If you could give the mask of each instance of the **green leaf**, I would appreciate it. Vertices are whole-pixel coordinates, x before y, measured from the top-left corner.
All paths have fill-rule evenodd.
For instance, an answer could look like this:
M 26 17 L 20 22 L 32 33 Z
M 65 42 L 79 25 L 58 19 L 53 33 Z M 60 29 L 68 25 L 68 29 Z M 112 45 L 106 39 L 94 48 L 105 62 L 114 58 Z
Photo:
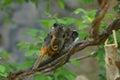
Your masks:
M 67 26 L 74 23 L 76 20 L 76 19 L 68 17 L 65 17 L 57 19 L 57 22 L 62 24 L 66 26 Z
M 86 14 L 90 19 L 91 17 L 91 22 L 94 20 L 97 10 L 90 10 L 92 11 L 87 11 L 87 14 Z
M 93 18 L 88 17 L 90 16 L 85 15 L 83 17 L 82 15 L 82 20 L 83 18 L 82 23 L 86 24 L 84 23 L 91 23 L 93 20 Z
M 18 46 L 22 46 L 28 44 L 28 42 L 20 42 L 16 45 Z
M 80 21 L 76 21 L 75 24 L 79 30 L 83 30 L 87 28 L 87 27 L 84 23 Z
M 88 33 L 86 32 L 81 31 L 80 33 L 79 31 L 79 36 L 78 34 L 79 39 L 85 39 L 88 35 Z
M 31 56 L 36 53 L 36 50 L 27 50 L 29 51 L 25 52 L 25 56 Z
M 36 29 L 29 29 L 24 32 L 26 34 L 32 35 L 37 33 L 38 32 L 40 31 Z
M 87 11 L 89 16 L 94 17 L 95 17 L 97 10 L 89 10 L 91 11 Z
M 58 15 L 57 13 L 51 14 L 47 12 L 46 14 L 48 17 L 48 18 L 56 20 Z
M 52 77 L 48 76 L 47 75 L 47 80 L 54 80 Z
M 35 50 L 36 48 L 35 44 L 29 44 L 28 49 L 31 50 Z
M 104 75 L 100 74 L 99 76 L 99 80 L 106 80 L 106 77 L 104 76 L 105 74 Z
M 104 76 L 106 73 L 106 72 L 105 68 L 101 68 L 103 69 L 98 70 L 99 78 L 99 80 L 106 80 L 106 77 Z
M 53 26 L 53 24 L 57 21 L 53 20 L 39 20 L 36 22 L 40 22 L 44 27 L 49 28 Z
M 6 72 L 9 73 L 15 71 L 16 71 L 16 65 L 15 64 L 11 62 L 12 63 L 4 63 L 4 65 L 6 68 Z
M 108 18 L 113 19 L 115 18 L 115 15 L 111 14 L 108 14 L 108 12 L 105 16 L 105 18 L 106 18 L 110 19 Z
M 82 8 L 78 8 L 72 12 L 75 14 L 78 14 L 82 12 L 82 13 L 86 14 L 87 12 Z
M 119 4 L 118 4 L 113 7 L 114 11 L 118 13 L 119 11 L 120 13 L 119 6 L 118 8 Z
M 7 77 L 8 72 L 7 74 L 6 70 L 6 67 L 0 64 L 0 75 L 4 77 Z
M 0 75 L 4 77 L 7 77 L 8 73 L 4 72 L 6 73 L 1 73 L 0 71 Z
M 120 33 L 120 29 L 116 34 L 117 37 L 118 47 L 120 47 L 120 35 L 119 37 Z M 119 49 L 118 52 L 119 51 L 120 51 Z M 120 52 L 119 52 L 119 53 L 120 53 Z
M 48 28 L 52 26 L 53 26 L 53 25 L 56 21 L 59 23 L 63 24 L 64 25 L 68 25 L 73 24 L 76 20 L 77 19 L 66 17 L 62 17 L 64 18 L 59 18 L 55 20 L 57 21 L 54 20 L 39 20 L 36 22 L 40 22 L 44 27 Z
M 48 20 L 39 20 L 43 26 L 49 28 L 49 24 Z
M 46 75 L 42 74 L 38 74 L 36 75 L 35 76 L 35 80 L 48 80 L 48 77 Z
M 104 49 L 102 45 L 101 48 L 98 49 L 96 58 L 98 59 L 99 63 L 100 66 L 104 66 L 105 65 L 104 56 L 105 56 L 104 52 L 105 54 Z
M 34 39 L 34 40 L 38 38 L 41 37 L 40 35 L 45 34 L 45 32 L 41 30 L 38 30 L 38 29 L 28 29 L 27 31 L 24 32 L 24 34 L 27 34 L 30 35 L 32 37 L 32 39 Z M 44 32 L 41 34 L 41 32 Z M 42 37 L 43 37 L 43 36 Z
M 4 73 L 5 71 L 5 66 L 1 65 L 0 65 L 0 72 Z
M 29 48 L 29 44 L 30 43 L 26 42 L 22 41 L 24 42 L 20 42 L 16 45 L 19 46 L 19 50 L 24 50 Z
M 94 2 L 96 0 L 79 0 L 84 4 L 90 4 Z
M 40 32 L 40 36 L 43 37 L 44 37 L 48 34 L 44 31 L 42 30 L 38 31 Z
M 35 39 L 33 40 L 44 37 L 46 36 L 46 32 L 42 30 L 32 29 L 30 29 L 25 32 L 24 33 L 29 35 L 32 36 L 32 39 Z
M 55 70 L 55 71 L 54 75 L 55 79 L 62 80 L 69 80 L 70 79 L 71 80 L 75 80 L 75 78 L 77 75 L 75 73 L 71 71 L 66 69 L 67 68 L 61 67 L 59 69 Z
M 61 8 L 64 9 L 65 5 L 63 1 L 64 0 L 57 0 L 58 3 Z

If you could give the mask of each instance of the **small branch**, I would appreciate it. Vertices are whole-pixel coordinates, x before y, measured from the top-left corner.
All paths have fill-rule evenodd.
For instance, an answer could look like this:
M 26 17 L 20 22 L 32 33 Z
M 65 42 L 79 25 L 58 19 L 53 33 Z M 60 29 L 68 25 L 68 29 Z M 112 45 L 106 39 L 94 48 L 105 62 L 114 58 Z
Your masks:
M 101 21 L 104 17 L 106 12 L 107 12 L 109 5 L 110 1 L 106 0 L 102 0 L 102 3 L 101 1 L 97 1 L 100 2 L 101 8 L 100 9 L 96 14 L 96 16 L 92 23 L 92 25 L 90 31 L 90 40 L 93 41 L 97 39 L 98 37 L 99 29 Z
M 76 58 L 73 60 L 78 60 L 79 61 L 87 58 L 92 57 L 96 55 L 96 52 L 93 52 L 89 54 L 81 57 Z M 72 60 L 71 58 L 70 63 Z

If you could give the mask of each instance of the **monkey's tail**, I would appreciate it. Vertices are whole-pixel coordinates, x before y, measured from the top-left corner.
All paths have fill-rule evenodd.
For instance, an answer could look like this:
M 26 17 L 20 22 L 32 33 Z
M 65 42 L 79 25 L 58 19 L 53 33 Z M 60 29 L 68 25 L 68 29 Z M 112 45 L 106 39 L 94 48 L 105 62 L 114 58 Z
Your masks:
M 35 63 L 32 69 L 34 69 L 38 68 L 41 63 L 44 56 L 44 54 L 41 54 L 40 56 Z
M 35 63 L 32 69 L 34 69 L 38 68 L 44 56 L 44 54 L 41 54 L 40 56 Z M 27 79 L 29 80 L 33 80 L 33 75 L 32 75 Z

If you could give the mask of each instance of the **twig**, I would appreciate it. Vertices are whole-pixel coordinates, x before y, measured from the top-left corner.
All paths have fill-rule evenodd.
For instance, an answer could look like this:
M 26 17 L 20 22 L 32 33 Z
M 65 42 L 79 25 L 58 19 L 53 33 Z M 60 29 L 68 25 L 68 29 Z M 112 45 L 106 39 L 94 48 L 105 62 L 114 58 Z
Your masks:
M 96 55 L 96 52 L 93 52 L 91 53 L 81 57 L 76 58 L 70 59 L 70 63 L 73 59 L 75 60 L 79 60 L 78 61 L 91 57 L 92 57 Z
M 92 25 L 90 31 L 90 39 L 89 40 L 93 41 L 97 39 L 98 37 L 99 29 L 101 21 L 103 18 L 108 9 L 110 2 L 111 1 L 106 0 L 102 0 L 101 5 L 100 3 L 101 7 L 99 11 L 98 9 L 98 13 L 97 11 L 96 16 L 92 23 Z

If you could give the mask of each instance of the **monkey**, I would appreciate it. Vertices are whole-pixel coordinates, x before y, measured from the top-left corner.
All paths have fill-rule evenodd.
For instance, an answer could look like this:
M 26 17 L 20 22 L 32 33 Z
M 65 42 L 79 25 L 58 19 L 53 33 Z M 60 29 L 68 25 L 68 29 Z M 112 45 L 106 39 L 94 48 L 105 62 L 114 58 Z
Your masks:
M 64 27 L 60 24 L 57 23 L 53 24 L 53 26 L 50 30 L 45 38 L 41 48 L 41 54 L 39 58 L 37 60 L 32 69 L 35 69 L 39 67 L 41 62 L 42 62 L 43 57 L 46 55 L 47 55 L 51 57 L 52 57 L 57 53 L 59 53 L 61 49 L 65 49 L 64 48 L 69 46 L 72 42 L 73 43 L 78 36 L 78 35 L 77 31 L 73 30 L 71 30 L 71 29 L 67 27 Z
M 44 41 L 40 50 L 41 50 L 41 54 L 38 58 L 34 65 L 33 66 L 32 70 L 33 68 L 33 70 L 39 67 L 42 61 L 44 56 L 47 55 L 51 57 L 55 57 L 53 56 L 59 54 L 59 52 L 63 49 L 65 49 L 71 45 L 78 37 L 78 32 L 76 30 L 72 30 L 68 27 L 63 27 L 63 25 L 62 24 L 54 23 L 52 28 L 50 30 L 47 35 L 44 39 Z M 31 80 L 31 77 L 33 76 L 29 77 L 30 80 Z

